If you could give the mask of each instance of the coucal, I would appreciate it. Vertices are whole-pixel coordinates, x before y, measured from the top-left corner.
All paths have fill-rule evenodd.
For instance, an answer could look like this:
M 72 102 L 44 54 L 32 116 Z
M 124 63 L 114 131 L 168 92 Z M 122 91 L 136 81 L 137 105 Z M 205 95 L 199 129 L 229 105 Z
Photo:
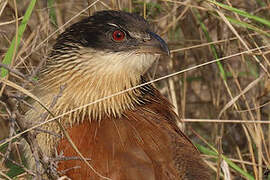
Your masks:
M 163 54 L 169 55 L 169 48 L 163 39 L 154 33 L 148 22 L 138 15 L 120 11 L 101 11 L 70 26 L 59 36 L 46 63 L 40 73 L 38 85 L 34 88 L 33 93 L 49 107 L 51 106 L 55 115 L 59 115 L 79 107 L 83 107 L 61 118 L 61 122 L 78 149 L 89 162 L 94 169 L 103 176 L 116 180 L 210 180 L 208 169 L 201 158 L 199 153 L 192 143 L 177 127 L 178 116 L 174 113 L 172 105 L 159 91 L 150 84 L 140 87 L 88 106 L 84 105 L 135 86 L 145 82 L 144 74 L 157 59 Z M 57 137 L 52 134 L 62 132 L 56 122 L 47 124 L 43 128 L 54 133 L 40 133 L 36 139 L 42 150 L 47 156 L 52 157 L 61 155 L 65 157 L 78 157 L 67 139 Z M 79 180 L 89 180 L 103 179 L 80 159 L 61 161 L 56 169 L 72 179 Z M 31 121 L 36 121 L 43 109 L 36 104 L 35 109 L 28 112 L 26 117 Z

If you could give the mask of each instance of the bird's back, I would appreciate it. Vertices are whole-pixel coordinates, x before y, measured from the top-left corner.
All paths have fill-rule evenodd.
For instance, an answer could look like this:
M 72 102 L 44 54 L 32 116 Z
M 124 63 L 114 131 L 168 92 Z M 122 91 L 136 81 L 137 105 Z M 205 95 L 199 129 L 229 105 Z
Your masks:
M 176 116 L 171 107 L 168 101 L 157 92 L 151 96 L 150 101 L 144 105 L 137 107 L 136 110 L 128 110 L 119 118 L 104 118 L 99 122 L 86 120 L 82 123 L 69 128 L 68 132 L 77 147 L 97 172 L 106 177 L 116 180 L 135 180 L 182 179 L 193 180 L 195 179 L 206 180 L 210 179 L 208 173 L 196 149 L 188 139 L 180 132 L 176 126 Z M 71 178 L 76 180 L 93 179 L 102 179 L 81 160 L 62 161 L 59 165 L 59 170 L 66 171 L 66 175 Z M 71 157 L 78 156 L 66 139 L 62 139 L 58 145 L 58 152 L 63 152 L 64 157 Z

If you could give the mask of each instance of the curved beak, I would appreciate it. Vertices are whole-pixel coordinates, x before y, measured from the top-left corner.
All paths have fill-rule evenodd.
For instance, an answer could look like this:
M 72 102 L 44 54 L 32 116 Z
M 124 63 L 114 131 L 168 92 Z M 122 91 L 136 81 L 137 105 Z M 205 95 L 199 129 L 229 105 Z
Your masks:
M 142 43 L 140 48 L 142 52 L 147 52 L 151 53 L 158 54 L 170 55 L 170 51 L 167 44 L 161 37 L 156 34 L 152 32 L 149 32 L 150 38 L 150 39 Z

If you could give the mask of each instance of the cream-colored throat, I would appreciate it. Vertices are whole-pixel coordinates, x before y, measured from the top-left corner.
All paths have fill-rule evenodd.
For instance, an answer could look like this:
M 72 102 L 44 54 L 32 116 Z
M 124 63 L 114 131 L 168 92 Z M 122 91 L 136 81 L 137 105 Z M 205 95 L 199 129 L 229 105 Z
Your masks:
M 116 93 L 138 85 L 141 81 L 141 77 L 154 61 L 158 59 L 160 55 L 146 54 L 137 54 L 133 52 L 119 53 L 116 52 L 112 53 L 99 52 L 84 49 L 74 56 L 62 55 L 65 57 L 56 57 L 50 61 L 45 69 L 43 70 L 39 87 L 37 88 L 38 94 L 42 101 L 49 106 L 53 99 L 59 94 L 61 94 L 53 108 L 54 113 L 58 115 L 80 107 L 82 107 L 73 113 L 70 113 L 69 118 L 71 124 L 82 121 L 85 119 L 96 120 L 100 120 L 105 116 L 119 117 L 126 109 L 132 109 L 139 103 L 139 99 L 141 95 L 140 90 L 132 90 L 116 96 L 114 96 L 100 102 L 94 103 L 105 97 L 111 96 Z M 63 90 L 59 90 L 61 86 Z M 90 104 L 92 105 L 85 106 L 85 105 Z

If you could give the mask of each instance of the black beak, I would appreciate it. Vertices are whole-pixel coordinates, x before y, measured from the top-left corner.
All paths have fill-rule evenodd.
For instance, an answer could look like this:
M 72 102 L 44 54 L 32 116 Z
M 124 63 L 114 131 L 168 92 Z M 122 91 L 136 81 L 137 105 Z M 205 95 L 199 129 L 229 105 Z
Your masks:
M 169 56 L 170 55 L 170 51 L 167 44 L 161 37 L 156 34 L 152 32 L 149 32 L 149 33 L 151 37 L 151 41 L 154 43 L 152 44 L 161 50 L 161 52 L 162 52 Z
M 170 55 L 170 51 L 167 44 L 166 43 L 161 37 L 154 33 L 149 31 L 150 39 L 145 41 L 141 44 L 141 51 L 143 52 L 147 52 L 159 54 Z

